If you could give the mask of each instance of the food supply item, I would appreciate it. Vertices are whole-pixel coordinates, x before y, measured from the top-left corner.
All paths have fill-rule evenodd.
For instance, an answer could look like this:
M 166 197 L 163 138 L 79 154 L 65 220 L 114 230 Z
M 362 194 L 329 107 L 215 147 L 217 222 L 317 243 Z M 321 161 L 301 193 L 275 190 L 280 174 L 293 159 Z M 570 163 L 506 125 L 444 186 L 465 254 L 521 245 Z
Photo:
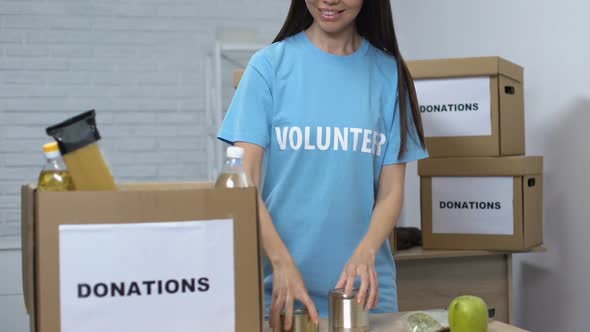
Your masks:
M 53 137 L 57 141 L 65 163 L 72 177 L 76 190 L 116 190 L 117 187 L 110 169 L 104 159 L 99 145 L 100 135 L 96 123 L 96 115 L 94 109 L 83 113 L 52 126 L 46 129 L 47 134 Z
M 241 188 L 252 187 L 254 186 L 244 169 L 242 163 L 244 155 L 244 149 L 240 147 L 231 146 L 227 148 L 226 155 L 226 161 L 216 181 L 215 186 L 217 188 Z
M 71 175 L 65 165 L 61 156 L 57 142 L 51 142 L 43 145 L 43 149 L 46 159 L 46 161 L 39 175 L 38 179 L 37 190 L 40 191 L 65 191 L 74 190 L 74 187 Z
M 293 313 L 292 326 L 290 330 L 284 330 L 285 319 L 285 315 L 284 311 L 281 315 L 281 323 L 279 329 L 280 332 L 319 332 L 319 325 L 316 325 L 311 319 L 307 310 L 305 309 L 295 309 Z
M 487 332 L 488 326 L 488 307 L 482 298 L 470 295 L 463 295 L 454 299 L 449 306 L 449 310 L 448 315 L 451 331 L 456 332 Z
M 369 311 L 364 307 L 363 303 L 358 303 L 356 297 L 358 293 L 358 289 L 354 289 L 352 293 L 347 295 L 343 289 L 332 289 L 329 294 L 329 332 L 367 332 L 370 330 L 369 319 Z
M 406 319 L 407 321 L 407 332 L 438 332 L 443 330 L 444 328 L 440 323 L 431 316 L 423 312 L 417 312 L 409 314 Z

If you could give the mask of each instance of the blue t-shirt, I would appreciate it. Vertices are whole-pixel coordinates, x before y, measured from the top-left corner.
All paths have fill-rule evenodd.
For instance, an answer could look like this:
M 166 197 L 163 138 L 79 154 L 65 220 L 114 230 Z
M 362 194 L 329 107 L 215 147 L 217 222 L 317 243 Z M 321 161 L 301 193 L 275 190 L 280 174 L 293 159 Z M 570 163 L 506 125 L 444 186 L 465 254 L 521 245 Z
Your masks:
M 280 42 L 275 43 L 257 52 L 251 59 L 242 77 L 218 135 L 221 140 L 231 143 L 239 141 L 257 144 L 265 149 L 261 194 L 275 226 L 301 273 L 310 295 L 322 317 L 328 317 L 328 292 L 335 286 L 346 263 L 367 232 L 374 207 L 380 173 L 383 165 L 408 162 L 427 157 L 427 152 L 421 147 L 408 111 L 409 128 L 407 148 L 402 160 L 397 158 L 400 145 L 399 112 L 397 97 L 398 74 L 395 59 L 363 40 L 360 48 L 352 54 L 344 56 L 330 54 L 317 48 L 302 31 Z M 386 240 L 376 257 L 376 269 L 379 279 L 379 304 L 375 312 L 394 312 L 398 311 L 394 260 Z M 272 267 L 265 259 L 264 268 L 265 299 L 267 316 L 272 294 Z

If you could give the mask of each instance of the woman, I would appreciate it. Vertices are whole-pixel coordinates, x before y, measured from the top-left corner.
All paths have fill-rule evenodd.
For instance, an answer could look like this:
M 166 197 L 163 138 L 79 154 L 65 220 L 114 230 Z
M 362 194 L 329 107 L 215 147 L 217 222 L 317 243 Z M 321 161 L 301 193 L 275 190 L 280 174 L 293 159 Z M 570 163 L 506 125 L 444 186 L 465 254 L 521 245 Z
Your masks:
M 299 301 L 307 308 L 313 320 L 328 316 L 328 293 L 333 288 L 344 288 L 347 294 L 358 288 L 357 301 L 377 312 L 394 312 L 398 311 L 394 263 L 387 239 L 399 216 L 403 198 L 405 163 L 427 157 L 414 86 L 397 44 L 389 0 L 292 0 L 287 19 L 273 44 L 259 51 L 251 58 L 238 87 L 218 135 L 221 140 L 245 148 L 244 167 L 254 182 L 261 185 L 260 214 L 262 243 L 265 254 L 265 287 L 267 312 L 271 327 L 278 327 L 281 312 L 285 310 L 285 328 L 290 329 L 294 302 Z

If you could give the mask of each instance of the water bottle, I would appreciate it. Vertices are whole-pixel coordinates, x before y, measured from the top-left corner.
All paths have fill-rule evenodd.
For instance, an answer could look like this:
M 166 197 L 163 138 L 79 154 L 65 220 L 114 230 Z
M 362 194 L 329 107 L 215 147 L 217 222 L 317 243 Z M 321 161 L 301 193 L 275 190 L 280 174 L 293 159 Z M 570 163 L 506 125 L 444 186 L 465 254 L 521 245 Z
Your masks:
M 240 147 L 231 146 L 226 149 L 226 161 L 216 181 L 215 186 L 217 188 L 239 188 L 254 187 L 253 183 L 245 171 L 242 163 L 244 155 L 244 149 Z

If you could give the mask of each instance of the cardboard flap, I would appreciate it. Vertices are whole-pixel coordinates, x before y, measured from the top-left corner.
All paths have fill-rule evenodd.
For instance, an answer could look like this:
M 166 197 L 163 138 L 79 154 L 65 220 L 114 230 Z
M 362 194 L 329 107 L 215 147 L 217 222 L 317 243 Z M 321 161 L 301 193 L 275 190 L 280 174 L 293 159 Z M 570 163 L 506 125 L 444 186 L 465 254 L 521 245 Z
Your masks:
M 543 156 L 512 156 L 508 157 L 492 157 L 470 158 L 429 158 L 418 161 L 418 174 L 421 176 L 519 176 L 535 174 L 542 174 L 543 170 Z
M 498 58 L 498 73 L 509 78 L 514 80 L 520 83 L 524 83 L 524 68 L 503 58 Z
M 502 75 L 522 83 L 524 79 L 524 69 L 520 66 L 499 57 L 472 57 L 470 58 L 460 58 L 442 59 L 422 60 L 406 61 L 408 67 L 414 79 L 426 79 L 460 77 L 487 76 L 495 76 Z
M 213 188 L 214 183 L 210 182 L 131 182 L 119 184 L 119 191 L 129 191 L 162 190 L 181 190 L 204 189 L 208 189 Z
M 525 247 L 529 248 L 541 245 L 543 242 L 543 211 L 542 207 L 543 203 L 543 175 L 531 175 L 523 178 L 523 187 L 522 192 L 524 208 L 523 207 L 524 219 L 524 227 L 525 231 L 524 236 L 524 241 Z
M 523 84 L 506 77 L 500 77 L 498 80 L 499 105 L 500 139 L 500 145 L 501 155 L 525 155 L 526 150 L 524 99 L 524 95 Z
M 22 279 L 24 300 L 27 313 L 34 318 L 35 312 L 35 302 L 34 261 L 34 222 L 35 190 L 33 185 L 23 185 L 21 188 L 21 237 L 22 259 Z

